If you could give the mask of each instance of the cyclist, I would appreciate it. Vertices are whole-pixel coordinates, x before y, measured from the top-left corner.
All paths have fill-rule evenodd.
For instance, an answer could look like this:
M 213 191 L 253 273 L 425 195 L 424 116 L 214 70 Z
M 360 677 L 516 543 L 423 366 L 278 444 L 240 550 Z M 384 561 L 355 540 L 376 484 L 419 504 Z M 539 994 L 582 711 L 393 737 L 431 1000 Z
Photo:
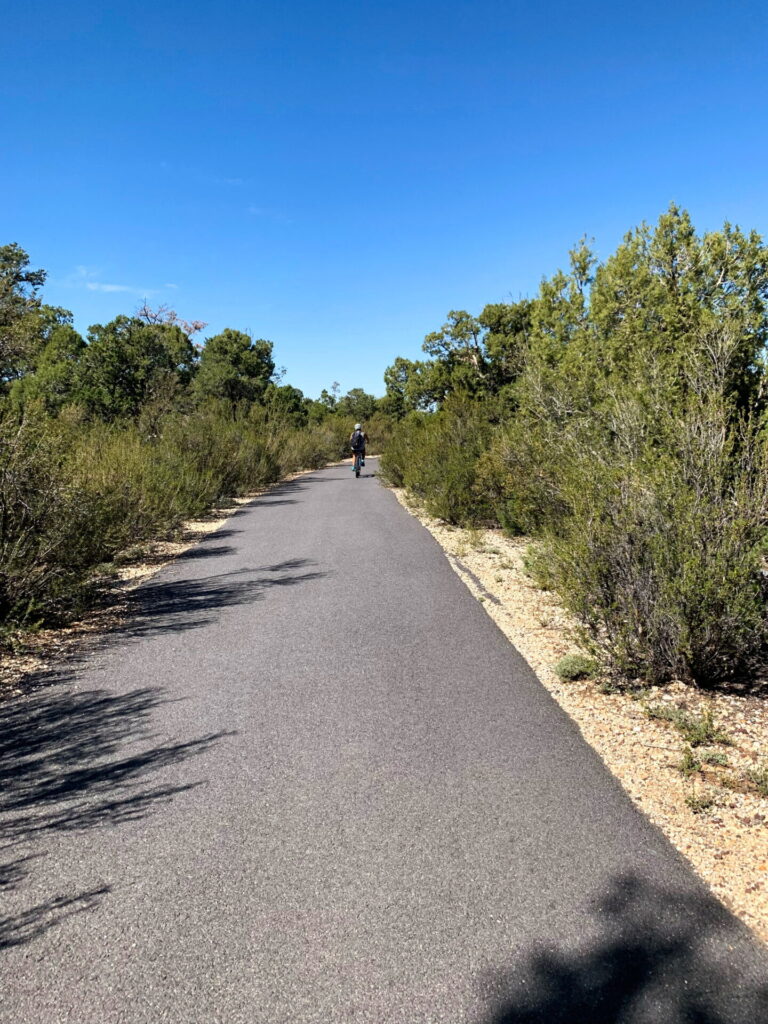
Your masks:
M 349 439 L 350 448 L 353 452 L 352 469 L 355 470 L 355 455 L 360 454 L 360 466 L 365 465 L 365 455 L 368 438 L 366 433 L 362 429 L 361 423 L 357 423 Z

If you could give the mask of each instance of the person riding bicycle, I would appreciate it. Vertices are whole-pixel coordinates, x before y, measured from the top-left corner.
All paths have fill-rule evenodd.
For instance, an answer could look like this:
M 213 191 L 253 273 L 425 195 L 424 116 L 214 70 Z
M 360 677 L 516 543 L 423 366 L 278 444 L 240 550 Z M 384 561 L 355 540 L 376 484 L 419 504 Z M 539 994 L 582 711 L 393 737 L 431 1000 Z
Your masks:
M 357 423 L 349 439 L 349 443 L 353 454 L 353 458 L 352 469 L 355 469 L 356 456 L 360 454 L 360 465 L 365 465 L 365 455 L 368 438 L 366 433 L 362 429 L 361 423 Z

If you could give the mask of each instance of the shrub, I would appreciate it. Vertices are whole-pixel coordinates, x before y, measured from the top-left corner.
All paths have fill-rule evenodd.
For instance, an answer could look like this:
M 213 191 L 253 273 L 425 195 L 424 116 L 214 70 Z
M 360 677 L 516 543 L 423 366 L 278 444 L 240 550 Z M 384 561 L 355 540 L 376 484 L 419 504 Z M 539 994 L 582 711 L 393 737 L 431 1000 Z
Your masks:
M 384 447 L 380 462 L 380 469 L 382 477 L 391 487 L 404 487 L 414 453 L 421 451 L 424 448 L 428 415 L 423 413 L 411 412 L 395 425 Z
M 711 750 L 702 750 L 699 754 L 702 764 L 724 767 L 728 765 L 728 758 L 726 754 L 721 751 Z
M 567 606 L 583 624 L 585 632 L 615 674 L 657 683 L 676 678 L 708 685 L 754 671 L 765 657 L 768 627 L 760 569 L 761 550 L 768 510 L 768 477 L 765 453 L 751 424 L 734 424 L 724 403 L 693 403 L 685 415 L 666 417 L 658 410 L 657 437 L 638 454 L 619 450 L 618 441 L 602 451 L 586 452 L 564 469 L 563 487 L 571 513 L 549 531 L 549 553 L 555 586 Z
M 684 749 L 681 761 L 678 766 L 678 770 L 687 778 L 701 771 L 702 763 L 696 756 L 690 746 Z
M 700 715 L 689 713 L 680 708 L 663 705 L 654 705 L 646 707 L 646 713 L 650 718 L 670 722 L 687 741 L 692 748 L 713 743 L 730 744 L 731 740 L 725 732 L 719 728 L 715 721 L 711 710 L 707 709 Z
M 563 681 L 576 681 L 581 679 L 592 678 L 597 672 L 597 663 L 592 659 L 580 654 L 572 654 L 564 657 L 554 667 L 555 674 Z
M 755 787 L 760 795 L 764 797 L 768 797 L 768 763 L 762 763 L 754 768 L 747 770 L 746 774 L 748 779 Z
M 383 455 L 382 468 L 385 478 L 396 486 L 404 486 L 423 499 L 427 510 L 433 515 L 451 524 L 468 526 L 485 524 L 495 521 L 489 498 L 477 476 L 479 458 L 487 447 L 492 427 L 482 402 L 451 395 L 440 412 L 430 415 L 411 413 L 397 425 Z
M 710 810 L 718 804 L 718 797 L 712 792 L 699 793 L 695 791 L 685 797 L 685 803 L 694 814 L 699 814 Z
M 318 467 L 339 456 L 346 425 L 338 418 L 301 430 L 287 422 L 268 421 L 259 411 L 241 415 L 223 403 L 212 402 L 190 413 L 170 412 L 150 418 L 106 424 L 89 424 L 76 408 L 67 408 L 59 418 L 50 418 L 30 403 L 21 422 L 7 412 L 0 422 L 0 621 L 16 624 L 55 620 L 79 607 L 96 567 L 114 558 L 121 550 L 172 532 L 183 520 L 198 516 L 222 499 L 256 490 L 297 469 Z

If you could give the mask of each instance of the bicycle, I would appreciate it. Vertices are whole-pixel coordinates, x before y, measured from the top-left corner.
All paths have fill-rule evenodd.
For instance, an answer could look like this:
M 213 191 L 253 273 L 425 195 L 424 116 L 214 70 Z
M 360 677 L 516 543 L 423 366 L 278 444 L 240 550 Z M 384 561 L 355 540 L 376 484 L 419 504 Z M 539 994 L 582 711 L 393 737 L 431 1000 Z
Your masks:
M 353 464 L 353 468 L 356 478 L 359 478 L 360 476 L 361 467 L 365 465 L 363 454 L 362 452 L 354 452 Z

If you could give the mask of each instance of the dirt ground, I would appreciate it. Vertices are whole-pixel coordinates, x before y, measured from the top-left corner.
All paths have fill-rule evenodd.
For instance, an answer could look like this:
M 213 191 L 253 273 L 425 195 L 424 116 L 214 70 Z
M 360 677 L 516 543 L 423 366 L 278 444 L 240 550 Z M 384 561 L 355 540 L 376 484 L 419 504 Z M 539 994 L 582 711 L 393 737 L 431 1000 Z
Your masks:
M 762 939 L 768 942 L 768 802 L 748 775 L 768 759 L 768 693 L 710 695 L 681 684 L 634 693 L 610 692 L 598 681 L 563 682 L 553 669 L 564 656 L 580 652 L 572 638 L 574 624 L 552 594 L 539 589 L 525 570 L 525 553 L 531 541 L 507 538 L 498 530 L 466 530 L 452 527 L 430 517 L 402 491 L 394 491 L 403 505 L 427 527 L 445 551 L 454 569 L 537 674 L 544 686 L 576 723 L 586 739 L 636 803 L 683 854 L 716 895 Z M 695 715 L 709 711 L 728 741 L 693 748 L 692 754 L 699 764 L 681 766 L 688 744 L 672 723 L 657 716 L 678 708 Z

